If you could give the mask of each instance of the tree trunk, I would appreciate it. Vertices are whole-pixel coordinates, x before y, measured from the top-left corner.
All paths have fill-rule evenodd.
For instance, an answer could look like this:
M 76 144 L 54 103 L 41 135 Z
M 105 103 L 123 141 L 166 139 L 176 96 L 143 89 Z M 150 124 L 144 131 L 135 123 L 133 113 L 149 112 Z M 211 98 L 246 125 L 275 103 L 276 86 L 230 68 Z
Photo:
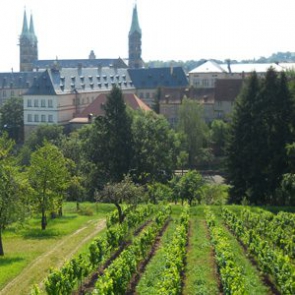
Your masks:
M 118 211 L 119 217 L 119 223 L 121 224 L 124 220 L 125 216 L 124 215 L 121 207 L 120 204 L 116 203 L 114 203 Z
M 59 208 L 58 212 L 58 216 L 61 217 L 63 216 L 63 209 L 62 204 Z
M 4 252 L 2 240 L 2 229 L 0 229 L 0 256 L 4 256 Z
M 47 225 L 47 220 L 45 210 L 46 209 L 42 208 L 42 212 L 41 225 L 42 230 L 45 230 Z
M 77 200 L 76 205 L 76 211 L 79 211 L 80 209 L 80 204 Z

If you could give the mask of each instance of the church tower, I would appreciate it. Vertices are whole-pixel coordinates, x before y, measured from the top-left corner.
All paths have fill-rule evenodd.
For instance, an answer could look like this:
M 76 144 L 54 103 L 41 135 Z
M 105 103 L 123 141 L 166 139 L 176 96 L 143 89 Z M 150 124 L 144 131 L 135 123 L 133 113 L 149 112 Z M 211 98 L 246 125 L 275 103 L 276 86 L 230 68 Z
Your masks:
M 129 68 L 142 68 L 143 66 L 143 61 L 141 57 L 141 39 L 142 35 L 141 30 L 139 24 L 137 10 L 137 6 L 136 3 L 133 9 L 132 22 L 131 27 L 129 33 Z
M 34 30 L 33 17 L 31 14 L 30 19 L 29 28 L 28 25 L 26 11 L 24 11 L 24 15 L 23 22 L 22 32 L 19 39 L 20 53 L 20 71 L 32 71 L 33 69 L 33 62 L 37 60 L 38 60 L 38 41 Z

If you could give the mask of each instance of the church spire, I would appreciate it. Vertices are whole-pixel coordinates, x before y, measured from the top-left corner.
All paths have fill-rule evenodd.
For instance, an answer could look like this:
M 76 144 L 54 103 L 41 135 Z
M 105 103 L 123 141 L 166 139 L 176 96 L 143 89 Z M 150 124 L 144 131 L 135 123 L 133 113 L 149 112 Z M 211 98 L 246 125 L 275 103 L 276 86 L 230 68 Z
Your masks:
M 35 35 L 34 26 L 32 12 L 30 18 L 30 23 L 29 30 L 32 35 Z
M 29 33 L 27 19 L 26 10 L 24 10 L 23 24 L 22 31 L 22 35 L 25 35 Z
M 129 35 L 133 34 L 135 31 L 139 33 L 141 36 L 141 30 L 139 25 L 137 9 L 137 4 L 135 4 L 133 9 L 132 22 L 131 27 L 129 33 Z
M 141 43 L 142 33 L 139 25 L 137 9 L 137 5 L 135 3 L 133 10 L 131 27 L 129 33 L 129 67 L 132 68 L 142 68 L 143 66 L 143 61 L 141 57 L 142 52 L 141 49 Z

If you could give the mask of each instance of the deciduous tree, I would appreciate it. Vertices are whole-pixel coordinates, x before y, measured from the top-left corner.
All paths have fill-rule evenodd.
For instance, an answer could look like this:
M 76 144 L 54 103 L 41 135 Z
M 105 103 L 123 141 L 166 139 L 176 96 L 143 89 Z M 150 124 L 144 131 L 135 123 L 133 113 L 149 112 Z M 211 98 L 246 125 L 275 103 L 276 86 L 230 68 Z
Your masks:
M 202 106 L 198 102 L 188 98 L 184 98 L 181 105 L 179 109 L 179 118 L 178 123 L 177 130 L 185 134 L 186 136 L 187 148 L 188 156 L 188 163 L 190 167 L 197 165 L 197 159 L 202 153 L 202 149 L 207 146 L 207 142 L 209 134 L 209 129 L 205 122 L 202 118 Z
M 20 172 L 12 152 L 14 143 L 10 140 L 6 134 L 5 134 L 0 137 L 0 256 L 4 256 L 4 252 L 2 240 L 2 233 L 8 224 L 14 221 L 19 220 L 24 212 L 25 203 L 24 200 L 24 196 L 29 190 L 29 186 L 26 180 L 25 174 Z
M 57 202 L 61 192 L 66 190 L 69 184 L 69 172 L 67 168 L 66 160 L 60 150 L 54 145 L 44 141 L 44 146 L 41 147 L 34 152 L 31 157 L 31 164 L 28 170 L 29 181 L 34 191 L 33 196 L 37 209 L 41 214 L 41 226 L 42 230 L 45 230 L 47 225 L 47 212 L 55 209 L 56 202 Z
M 13 139 L 16 143 L 21 143 L 24 139 L 24 128 L 23 105 L 23 100 L 22 98 L 12 97 L 5 102 L 1 108 L 0 111 L 1 117 L 0 115 L 1 121 L 1 129 L 2 131 L 6 131 L 9 135 L 9 137 Z

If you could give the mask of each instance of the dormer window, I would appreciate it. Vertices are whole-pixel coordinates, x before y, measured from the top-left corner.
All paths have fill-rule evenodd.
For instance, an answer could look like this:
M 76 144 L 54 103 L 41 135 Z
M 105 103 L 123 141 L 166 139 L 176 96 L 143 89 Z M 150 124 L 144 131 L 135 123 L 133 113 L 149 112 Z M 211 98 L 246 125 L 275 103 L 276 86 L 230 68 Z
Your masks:
M 99 82 L 100 80 L 100 75 L 97 75 L 96 77 Z
M 90 82 L 91 80 L 92 82 L 93 77 L 90 75 L 88 77 Z
M 84 82 L 84 76 L 80 76 L 81 83 L 82 82 Z

